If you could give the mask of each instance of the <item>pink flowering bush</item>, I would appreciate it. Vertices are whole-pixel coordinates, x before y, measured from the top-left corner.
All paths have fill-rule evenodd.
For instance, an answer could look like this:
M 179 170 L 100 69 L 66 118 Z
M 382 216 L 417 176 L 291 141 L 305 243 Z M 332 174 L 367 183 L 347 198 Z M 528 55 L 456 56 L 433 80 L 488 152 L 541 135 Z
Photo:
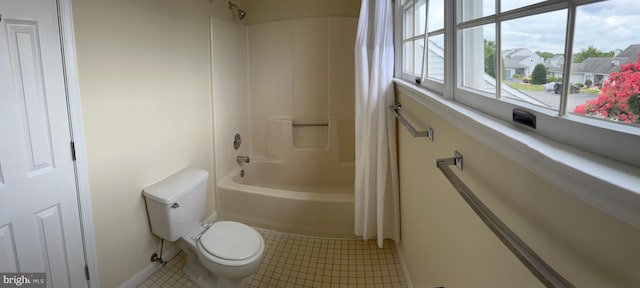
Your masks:
M 598 116 L 615 121 L 626 123 L 640 124 L 640 58 L 638 62 L 620 66 L 620 71 L 611 73 L 609 79 L 605 82 L 601 92 L 596 99 L 589 100 L 583 104 L 576 106 L 573 112 L 579 114 L 591 115 Z

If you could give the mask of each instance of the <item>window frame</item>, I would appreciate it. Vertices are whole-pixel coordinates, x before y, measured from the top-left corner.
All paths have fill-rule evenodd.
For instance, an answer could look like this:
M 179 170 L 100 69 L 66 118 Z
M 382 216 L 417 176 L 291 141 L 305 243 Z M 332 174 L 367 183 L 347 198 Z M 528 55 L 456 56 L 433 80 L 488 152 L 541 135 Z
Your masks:
M 636 147 L 640 147 L 640 126 L 624 124 L 596 118 L 576 115 L 566 112 L 568 89 L 562 89 L 560 107 L 557 111 L 527 103 L 500 97 L 501 91 L 499 84 L 501 80 L 502 69 L 496 69 L 496 97 L 484 97 L 475 90 L 462 86 L 462 48 L 460 44 L 462 40 L 461 29 L 489 24 L 496 25 L 496 67 L 501 67 L 502 58 L 500 32 L 500 22 L 538 14 L 566 9 L 568 13 L 564 55 L 565 59 L 571 59 L 576 10 L 579 6 L 604 1 L 602 0 L 548 0 L 500 13 L 500 0 L 496 0 L 496 14 L 480 17 L 467 21 L 459 21 L 462 17 L 460 8 L 463 0 L 454 1 L 445 1 L 445 19 L 444 28 L 441 32 L 445 37 L 444 82 L 438 82 L 427 79 L 422 79 L 420 86 L 434 92 L 441 97 L 472 108 L 512 124 L 512 114 L 514 109 L 523 109 L 535 115 L 537 124 L 535 129 L 523 128 L 561 143 L 638 167 L 640 167 L 640 153 L 628 153 Z M 396 23 L 401 25 L 396 29 L 396 42 L 402 47 L 404 11 L 400 5 L 400 1 L 396 0 Z M 415 75 L 403 73 L 403 52 L 401 48 L 396 50 L 396 64 L 401 65 L 395 69 L 401 79 L 415 83 Z M 564 65 L 564 75 L 570 75 L 571 65 Z M 570 77 L 563 77 L 563 87 L 569 87 Z M 425 28 L 425 45 L 429 34 Z M 410 0 L 415 6 L 416 0 Z M 427 8 L 430 2 L 426 0 Z
M 445 35 L 446 23 L 443 28 L 430 31 L 428 31 L 429 2 L 433 0 L 421 0 L 425 2 L 425 23 L 424 34 L 415 35 L 410 38 L 404 39 L 404 31 L 403 29 L 401 33 L 395 33 L 396 53 L 396 69 L 395 74 L 400 75 L 399 78 L 415 83 L 429 89 L 440 93 L 444 93 L 445 85 L 444 81 L 438 81 L 428 77 L 428 64 L 427 60 L 428 56 L 427 46 L 429 37 Z M 403 65 L 404 61 L 404 44 L 408 41 L 414 41 L 424 39 L 424 48 L 422 54 L 423 59 L 422 64 L 422 70 L 426 71 L 421 75 L 417 75 L 409 73 L 405 73 Z M 406 7 L 411 6 L 413 10 L 414 26 L 415 27 L 416 12 L 415 5 L 419 0 L 404 0 L 411 3 L 403 5 L 401 0 L 396 0 L 397 5 L 394 6 L 396 11 L 396 27 L 401 27 L 404 29 L 404 13 Z M 444 37 L 445 43 L 444 52 L 445 50 L 444 65 L 444 78 L 446 79 L 447 66 L 446 37 Z M 448 0 L 443 0 L 445 7 Z
M 640 147 L 640 127 L 566 113 L 562 115 L 555 111 L 550 112 L 540 107 L 511 101 L 479 97 L 466 89 L 462 89 L 458 60 L 461 52 L 458 46 L 460 39 L 457 22 L 459 13 L 456 8 L 461 0 L 445 1 L 445 78 L 442 91 L 424 85 L 417 85 L 411 80 L 405 80 L 400 77 L 402 69 L 402 49 L 396 49 L 396 77 L 394 81 L 396 90 L 410 97 L 465 133 L 514 162 L 526 168 L 549 183 L 624 222 L 640 229 L 640 153 L 634 153 L 634 148 Z M 535 4 L 516 9 L 520 13 L 525 13 L 529 9 L 550 4 L 568 5 L 568 22 L 574 21 L 576 8 L 582 5 L 599 2 L 603 0 L 551 0 Z M 511 120 L 511 111 L 515 108 L 525 109 L 537 116 L 538 129 L 534 129 L 516 124 Z M 565 58 L 572 53 L 574 27 L 567 27 L 566 37 Z M 403 21 L 401 10 L 395 9 L 396 25 L 402 25 Z M 569 75 L 571 65 L 565 65 L 563 73 Z M 569 77 L 563 77 L 563 86 L 567 87 Z M 396 47 L 401 41 L 396 35 Z M 500 51 L 499 40 L 495 50 Z M 499 31 L 495 31 L 498 39 Z M 501 3 L 497 0 L 496 7 Z M 568 97 L 564 91 L 563 97 Z M 561 107 L 561 112 L 567 108 Z

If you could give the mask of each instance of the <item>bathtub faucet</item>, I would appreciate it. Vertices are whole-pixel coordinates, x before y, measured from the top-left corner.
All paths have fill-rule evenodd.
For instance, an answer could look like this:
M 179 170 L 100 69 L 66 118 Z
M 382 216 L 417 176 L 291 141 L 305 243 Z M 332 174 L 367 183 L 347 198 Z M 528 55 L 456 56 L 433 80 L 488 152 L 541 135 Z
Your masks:
M 236 157 L 236 161 L 239 163 L 250 163 L 250 158 L 247 156 L 243 156 L 239 155 Z

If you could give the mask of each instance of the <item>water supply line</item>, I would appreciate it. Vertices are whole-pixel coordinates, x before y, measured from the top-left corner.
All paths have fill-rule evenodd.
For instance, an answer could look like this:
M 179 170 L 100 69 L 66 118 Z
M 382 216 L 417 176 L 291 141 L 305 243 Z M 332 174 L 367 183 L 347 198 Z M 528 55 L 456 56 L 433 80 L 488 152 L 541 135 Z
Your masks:
M 167 261 L 163 260 L 162 257 L 163 249 L 164 239 L 161 239 L 160 255 L 156 254 L 158 253 L 153 253 L 150 259 L 151 262 L 157 262 L 164 266 L 166 265 Z

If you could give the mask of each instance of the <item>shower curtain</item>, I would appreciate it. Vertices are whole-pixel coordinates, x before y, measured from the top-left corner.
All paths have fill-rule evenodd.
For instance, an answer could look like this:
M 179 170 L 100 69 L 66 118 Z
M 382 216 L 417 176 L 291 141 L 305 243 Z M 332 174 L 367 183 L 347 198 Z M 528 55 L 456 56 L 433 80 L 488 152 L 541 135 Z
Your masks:
M 395 120 L 388 112 L 388 106 L 395 102 L 392 79 L 394 60 L 392 15 L 391 0 L 362 0 L 355 47 L 356 81 L 356 120 L 356 158 L 355 195 L 355 234 L 362 237 L 366 240 L 375 237 L 379 247 L 382 247 L 384 238 L 390 238 L 399 242 L 399 207 Z

